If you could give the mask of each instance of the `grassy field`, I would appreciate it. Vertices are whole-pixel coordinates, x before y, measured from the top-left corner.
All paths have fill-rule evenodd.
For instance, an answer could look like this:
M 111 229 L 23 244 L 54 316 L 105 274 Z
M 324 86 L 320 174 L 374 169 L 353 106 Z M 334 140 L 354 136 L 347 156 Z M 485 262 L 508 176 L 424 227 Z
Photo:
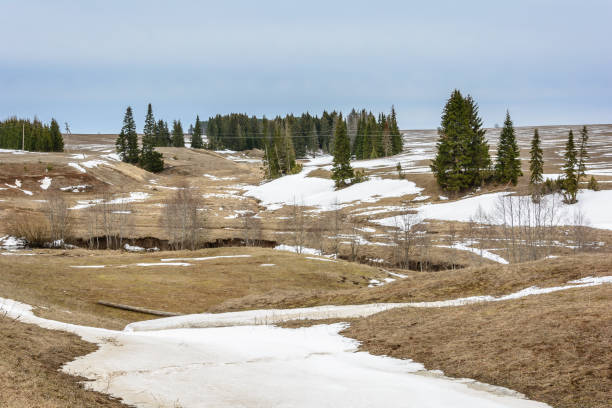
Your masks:
M 121 329 L 128 323 L 154 317 L 139 313 L 119 310 L 95 304 L 99 300 L 176 313 L 202 313 L 213 309 L 228 299 L 279 291 L 292 291 L 327 290 L 367 286 L 371 279 L 389 276 L 375 268 L 343 261 L 333 262 L 311 259 L 288 252 L 257 248 L 220 248 L 196 251 L 133 254 L 116 251 L 88 251 L 82 250 L 60 251 L 45 250 L 34 256 L 0 256 L 0 296 L 24 302 L 36 306 L 36 315 L 67 322 L 117 329 Z M 219 256 L 246 255 L 250 257 L 222 258 L 203 260 L 180 260 L 190 266 L 170 266 L 166 265 L 138 266 L 139 262 L 159 264 L 162 258 L 214 257 Z M 106 266 L 103 268 L 73 268 L 88 266 Z
M 611 366 L 612 356 L 612 290 L 609 285 L 599 287 L 583 288 L 514 300 L 450 308 L 430 309 L 411 308 L 397 309 L 354 321 L 343 334 L 361 341 L 361 350 L 376 354 L 409 359 L 423 363 L 428 370 L 442 370 L 447 376 L 472 378 L 487 383 L 507 387 L 525 394 L 528 398 L 545 402 L 557 408 L 609 408 L 612 386 Z
M 408 277 L 380 287 L 358 289 L 293 291 L 285 290 L 269 291 L 263 295 L 252 294 L 241 298 L 229 299 L 213 309 L 217 311 L 269 308 L 290 308 L 304 305 L 311 306 L 329 304 L 356 304 L 386 302 L 414 302 L 442 300 L 481 295 L 502 295 L 512 293 L 531 286 L 549 287 L 562 285 L 569 281 L 589 276 L 608 276 L 612 268 L 612 257 L 608 254 L 596 254 L 566 257 L 509 265 L 490 265 L 453 270 L 433 272 L 400 271 Z

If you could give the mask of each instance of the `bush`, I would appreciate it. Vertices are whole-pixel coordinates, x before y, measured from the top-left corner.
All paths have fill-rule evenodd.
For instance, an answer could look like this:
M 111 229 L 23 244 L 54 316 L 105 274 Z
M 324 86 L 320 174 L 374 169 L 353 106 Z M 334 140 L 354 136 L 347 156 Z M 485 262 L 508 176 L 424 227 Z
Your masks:
M 591 178 L 589 181 L 588 185 L 588 189 L 595 191 L 597 191 L 599 190 L 599 186 L 597 181 L 594 176 L 591 176 Z
M 369 180 L 369 177 L 366 176 L 365 173 L 364 169 L 358 169 L 354 170 L 354 176 L 351 180 L 351 184 L 355 184 L 363 182 Z
M 15 214 L 14 218 L 9 224 L 9 234 L 18 238 L 24 239 L 30 246 L 37 247 L 41 247 L 50 240 L 50 231 L 47 219 L 39 215 L 35 215 Z
M 558 193 L 562 192 L 562 191 L 564 187 L 564 180 L 560 177 L 556 178 L 558 179 L 552 179 L 548 178 L 544 181 L 543 186 L 542 193 L 545 194 Z

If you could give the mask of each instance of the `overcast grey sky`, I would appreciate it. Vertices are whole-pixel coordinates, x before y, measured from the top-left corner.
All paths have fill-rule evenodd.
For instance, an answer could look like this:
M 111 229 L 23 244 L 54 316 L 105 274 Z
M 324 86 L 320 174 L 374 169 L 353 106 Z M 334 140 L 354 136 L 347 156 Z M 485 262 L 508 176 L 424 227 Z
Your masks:
M 612 123 L 612 0 L 459 1 L 268 1 L 55 1 L 0 0 L 0 116 L 38 117 L 46 121 L 53 117 L 70 124 L 73 132 L 119 132 L 125 107 L 132 105 L 140 132 L 147 103 L 152 102 L 156 117 L 192 122 L 198 113 L 202 119 L 217 113 L 242 112 L 267 116 L 308 111 L 319 115 L 323 109 L 348 111 L 352 107 L 386 112 L 395 103 L 402 129 L 435 128 L 439 123 L 441 108 L 453 87 L 475 96 L 486 125 L 503 122 L 505 109 L 509 109 L 516 125 Z

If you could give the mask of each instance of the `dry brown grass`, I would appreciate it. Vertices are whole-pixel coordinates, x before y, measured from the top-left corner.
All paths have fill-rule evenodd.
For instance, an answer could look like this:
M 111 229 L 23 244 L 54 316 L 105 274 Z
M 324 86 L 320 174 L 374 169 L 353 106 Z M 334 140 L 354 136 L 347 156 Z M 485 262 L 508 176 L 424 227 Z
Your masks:
M 46 250 L 35 256 L 0 256 L 0 297 L 6 297 L 43 308 L 36 309 L 37 315 L 66 322 L 118 329 L 131 322 L 153 318 L 144 314 L 118 310 L 95 304 L 99 300 L 177 313 L 201 313 L 212 309 L 226 300 L 254 294 L 263 295 L 271 291 L 288 290 L 294 291 L 311 290 L 321 291 L 362 286 L 366 286 L 371 278 L 385 276 L 375 268 L 341 261 L 336 263 L 311 260 L 291 253 L 267 249 L 242 247 L 213 249 L 189 252 L 185 251 L 138 254 L 122 253 L 118 251 L 56 251 Z M 161 258 L 199 257 L 249 254 L 249 258 L 224 258 L 201 261 L 186 261 L 193 266 L 157 266 L 141 267 L 134 264 L 159 262 Z M 79 269 L 69 267 L 79 265 L 107 265 L 100 269 Z M 260 266 L 262 264 L 276 264 L 270 267 Z
M 80 356 L 88 354 L 96 350 L 96 346 L 81 340 L 78 336 L 60 331 L 48 330 L 0 317 L 0 398 L 0 406 L 10 408 L 116 407 L 127 407 L 111 397 L 85 389 L 80 382 L 86 379 L 68 375 L 58 370 L 62 365 Z
M 597 287 L 583 288 L 509 301 L 450 308 L 429 309 L 407 308 L 393 310 L 355 321 L 343 334 L 361 341 L 361 349 L 374 354 L 387 355 L 398 358 L 409 358 L 424 364 L 427 369 L 440 369 L 448 376 L 473 378 L 486 383 L 507 387 L 523 393 L 532 399 L 546 402 L 557 408 L 608 408 L 612 397 L 612 289 L 609 284 Z
M 384 302 L 413 302 L 443 300 L 478 295 L 499 295 L 508 294 L 532 286 L 548 287 L 561 285 L 571 280 L 589 276 L 604 276 L 612 274 L 612 257 L 608 254 L 588 254 L 572 257 L 567 257 L 543 260 L 512 265 L 490 265 L 453 270 L 426 273 L 403 271 L 409 277 L 380 287 L 345 290 L 332 290 L 270 291 L 263 295 L 252 295 L 228 300 L 213 309 L 217 311 L 308 306 L 331 304 L 358 304 Z

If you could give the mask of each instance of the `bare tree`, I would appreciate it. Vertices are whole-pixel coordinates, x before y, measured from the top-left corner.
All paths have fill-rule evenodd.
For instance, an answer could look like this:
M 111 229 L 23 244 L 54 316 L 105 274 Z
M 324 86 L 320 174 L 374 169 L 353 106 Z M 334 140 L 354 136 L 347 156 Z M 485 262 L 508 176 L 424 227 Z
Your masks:
M 417 233 L 416 225 L 420 224 L 421 221 L 417 213 L 406 212 L 394 218 L 395 229 L 393 231 L 392 236 L 395 246 L 394 256 L 396 264 L 403 268 L 408 268 L 410 264 L 410 260 L 413 254 Z
M 341 207 L 336 199 L 333 210 L 331 211 L 330 220 L 330 227 L 329 232 L 332 234 L 330 238 L 331 240 L 331 250 L 336 257 L 338 257 L 343 232 L 346 219 L 345 215 L 341 212 Z
M 307 235 L 304 210 L 302 206 L 297 203 L 294 198 L 293 204 L 290 207 L 290 215 L 287 220 L 287 229 L 291 234 L 291 241 L 297 253 L 301 254 L 305 246 Z
M 329 229 L 329 222 L 330 218 L 327 213 L 319 213 L 309 222 L 308 235 L 310 241 L 310 245 L 315 248 L 319 251 L 319 255 L 323 255 L 325 250 L 325 242 Z
M 161 216 L 161 224 L 165 229 L 169 239 L 170 245 L 175 249 L 189 249 L 193 250 L 197 248 L 201 240 L 204 226 L 204 217 L 200 215 L 198 209 L 204 206 L 199 198 L 195 196 L 190 188 L 185 186 L 178 189 L 165 201 Z

